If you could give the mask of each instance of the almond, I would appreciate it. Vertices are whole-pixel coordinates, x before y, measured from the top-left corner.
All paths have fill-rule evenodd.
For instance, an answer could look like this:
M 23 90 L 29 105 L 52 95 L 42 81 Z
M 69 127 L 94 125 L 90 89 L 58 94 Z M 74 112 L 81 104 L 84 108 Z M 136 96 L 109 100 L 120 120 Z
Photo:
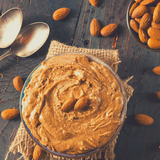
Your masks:
M 139 29 L 139 38 L 142 43 L 147 43 L 148 39 L 148 35 L 147 35 L 146 31 L 145 31 L 141 29 Z
M 76 99 L 74 98 L 70 98 L 64 102 L 61 109 L 62 111 L 66 112 L 72 109 L 76 101 Z
M 143 125 L 150 125 L 154 123 L 154 122 L 153 118 L 147 115 L 143 114 L 138 114 L 135 116 L 135 120 L 138 124 Z
M 130 20 L 130 25 L 133 30 L 138 33 L 139 31 L 139 24 L 133 19 Z
M 88 101 L 89 100 L 85 97 L 81 97 L 76 103 L 74 107 L 74 110 L 77 111 L 78 111 L 85 107 Z
M 155 49 L 160 49 L 160 40 L 156 40 L 152 38 L 149 38 L 147 43 L 150 48 Z
M 155 0 L 144 0 L 139 4 L 142 5 L 150 5 L 155 3 Z
M 149 13 L 145 13 L 142 17 L 141 21 L 140 22 L 140 29 L 147 29 L 149 26 L 151 22 L 152 17 L 151 16 Z
M 152 22 L 151 24 L 152 28 L 159 29 L 160 31 L 160 23 L 158 23 Z
M 160 40 L 160 30 L 158 29 L 154 29 L 156 28 L 149 27 L 148 31 L 147 31 L 149 36 L 154 39 L 159 40 Z
M 89 0 L 89 1 L 94 7 L 98 7 L 99 1 L 100 0 Z
M 15 78 L 14 76 L 13 83 L 13 84 L 16 90 L 20 92 L 21 92 L 21 91 L 23 87 L 23 81 L 21 77 L 20 76 L 16 76 Z
M 157 92 L 156 93 L 157 96 L 160 100 L 160 91 L 159 91 Z
M 19 114 L 19 110 L 18 110 L 14 108 L 12 109 L 7 109 L 1 112 L 1 117 L 6 120 L 9 120 L 14 118 Z
M 33 159 L 35 160 L 39 160 L 43 157 L 45 152 L 44 151 L 39 145 L 36 145 L 33 151 Z
M 154 6 L 149 6 L 148 9 L 148 11 L 152 16 L 155 8 Z
M 154 10 L 153 15 L 153 22 L 158 23 L 160 22 L 160 5 L 157 5 Z
M 119 24 L 113 23 L 111 24 L 110 24 L 106 26 L 101 29 L 101 35 L 104 36 L 109 36 L 116 32 L 118 25 Z
M 129 16 L 131 16 L 134 10 L 139 4 L 137 3 L 133 3 L 133 4 L 130 9 L 129 12 Z
M 144 5 L 138 5 L 140 6 L 136 7 L 132 14 L 132 18 L 137 18 L 143 16 L 147 11 L 148 13 L 148 8 Z
M 93 19 L 91 22 L 90 27 L 90 32 L 92 36 L 99 36 L 100 34 L 100 29 L 101 31 L 100 25 L 97 19 Z
M 69 14 L 70 10 L 69 8 L 64 8 L 66 7 L 58 9 L 53 13 L 53 19 L 56 21 L 64 19 L 68 14 Z
M 140 23 L 141 19 L 141 17 L 139 18 L 134 18 L 135 21 L 139 23 Z
M 156 66 L 158 67 L 153 68 L 153 72 L 158 75 L 160 75 L 160 66 Z
M 135 0 L 136 3 L 139 3 L 143 1 L 144 0 Z

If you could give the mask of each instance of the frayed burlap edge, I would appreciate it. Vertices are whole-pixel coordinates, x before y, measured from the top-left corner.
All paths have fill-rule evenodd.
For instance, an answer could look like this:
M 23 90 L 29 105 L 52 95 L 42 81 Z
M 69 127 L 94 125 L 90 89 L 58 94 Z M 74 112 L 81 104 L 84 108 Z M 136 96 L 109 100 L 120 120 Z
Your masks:
M 119 58 L 118 50 L 112 50 L 96 49 L 76 48 L 78 47 L 69 46 L 54 40 L 53 40 L 50 45 L 46 58 L 47 59 L 55 55 L 63 54 L 68 53 L 80 53 L 89 54 L 95 56 L 100 59 L 106 63 L 116 72 L 117 72 L 118 68 L 118 64 L 121 62 Z M 9 153 L 12 152 L 15 154 L 17 152 L 21 153 L 22 156 L 17 159 L 20 160 L 24 157 L 24 160 L 31 160 L 34 147 L 36 144 L 31 138 L 27 132 L 24 126 L 23 122 L 21 122 L 19 128 L 13 141 L 9 148 L 8 152 L 7 152 L 5 160 L 7 160 Z M 107 160 L 114 160 L 115 156 L 114 152 L 114 148 L 118 137 L 118 134 L 113 141 L 107 146 L 102 150 L 90 156 L 80 159 L 86 159 L 84 160 L 91 159 L 100 159 L 102 155 L 102 151 L 104 155 L 104 157 L 103 158 Z M 129 85 L 127 84 L 128 82 L 132 77 L 131 77 L 121 82 L 122 83 L 127 97 L 128 102 L 133 92 L 133 88 Z M 47 153 L 46 154 L 42 159 L 43 160 L 47 160 L 64 159 L 66 160 L 66 158 L 61 158 L 51 154 Z

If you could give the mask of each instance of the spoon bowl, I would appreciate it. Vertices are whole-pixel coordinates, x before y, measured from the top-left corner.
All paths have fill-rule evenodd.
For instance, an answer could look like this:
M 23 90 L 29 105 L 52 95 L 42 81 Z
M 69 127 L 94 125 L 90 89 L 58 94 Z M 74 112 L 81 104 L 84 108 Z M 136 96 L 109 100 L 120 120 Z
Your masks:
M 22 25 L 23 17 L 21 10 L 18 8 L 12 8 L 10 9 L 0 16 L 0 48 L 5 48 L 9 46 L 13 43 L 17 36 L 20 30 Z

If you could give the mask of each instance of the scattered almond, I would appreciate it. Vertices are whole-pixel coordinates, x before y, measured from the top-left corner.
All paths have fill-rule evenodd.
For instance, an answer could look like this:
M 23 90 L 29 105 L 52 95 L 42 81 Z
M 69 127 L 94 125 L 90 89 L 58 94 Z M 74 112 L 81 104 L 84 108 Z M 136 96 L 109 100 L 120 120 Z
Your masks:
M 160 5 L 157 5 L 154 10 L 153 15 L 153 22 L 158 23 L 160 22 Z
M 21 77 L 20 76 L 16 76 L 15 78 L 14 76 L 13 83 L 13 84 L 16 90 L 20 92 L 21 92 L 21 91 L 23 87 L 23 81 Z
M 156 40 L 160 40 L 160 30 L 158 29 L 154 29 L 156 28 L 149 27 L 148 31 L 147 31 L 149 36 L 154 39 Z
M 139 38 L 142 43 L 147 43 L 148 39 L 148 35 L 147 35 L 146 31 L 145 31 L 141 29 L 139 29 Z
M 74 98 L 70 98 L 64 102 L 61 109 L 62 111 L 66 112 L 72 109 L 76 101 L 76 99 Z
M 144 0 L 139 4 L 142 5 L 150 5 L 155 3 L 155 0 Z
M 134 2 L 130 9 L 129 14 L 130 17 L 135 9 L 139 4 L 135 2 L 135 4 Z
M 160 31 L 160 23 L 158 24 L 154 22 L 151 23 L 152 28 L 159 29 Z
M 100 29 L 101 31 L 100 25 L 97 19 L 93 19 L 91 22 L 90 27 L 90 32 L 92 36 L 99 36 L 100 34 Z
M 43 157 L 44 153 L 44 152 L 40 146 L 38 145 L 36 145 L 33 151 L 33 159 L 35 160 L 39 160 Z
M 160 40 L 156 40 L 152 38 L 149 38 L 147 43 L 150 48 L 155 49 L 160 49 Z
M 130 25 L 133 30 L 138 33 L 139 31 L 139 24 L 133 19 L 130 20 Z
M 94 7 L 98 7 L 99 1 L 100 0 L 89 0 L 89 1 Z
M 158 67 L 153 68 L 153 72 L 158 75 L 160 75 L 160 66 L 156 66 Z
M 135 120 L 138 124 L 143 125 L 150 125 L 154 123 L 154 122 L 153 118 L 147 115 L 143 114 L 138 114 L 135 116 Z
M 74 110 L 77 111 L 78 111 L 85 107 L 88 101 L 89 100 L 85 97 L 81 97 L 76 103 L 74 107 Z
M 142 17 L 138 18 L 134 18 L 134 20 L 140 24 L 141 18 Z
M 148 9 L 148 14 L 149 12 L 152 16 L 155 8 L 154 6 L 153 6 L 149 6 Z
M 66 7 L 58 9 L 53 13 L 53 19 L 56 21 L 64 19 L 68 14 L 69 14 L 70 10 L 69 8 L 64 8 Z
M 113 23 L 111 24 L 110 24 L 106 26 L 101 29 L 101 35 L 104 36 L 109 36 L 116 32 L 118 25 L 119 24 Z
M 14 108 L 12 109 L 7 109 L 1 112 L 1 117 L 6 120 L 9 120 L 14 118 L 19 114 L 19 110 L 18 110 Z
M 149 26 L 151 22 L 152 17 L 151 16 L 149 13 L 145 13 L 142 17 L 141 21 L 140 22 L 140 29 L 147 29 Z
M 156 93 L 157 96 L 160 100 L 160 91 L 159 91 L 157 92 Z
M 139 5 L 139 6 L 135 8 L 132 14 L 132 18 L 137 18 L 143 16 L 147 11 L 148 13 L 148 8 L 144 5 Z

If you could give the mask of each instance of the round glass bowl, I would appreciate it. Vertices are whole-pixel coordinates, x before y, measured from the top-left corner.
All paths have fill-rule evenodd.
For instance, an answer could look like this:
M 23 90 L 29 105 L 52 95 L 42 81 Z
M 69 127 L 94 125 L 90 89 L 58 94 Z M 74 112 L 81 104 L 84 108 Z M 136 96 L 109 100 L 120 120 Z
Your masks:
M 93 56 L 89 55 L 83 54 L 84 55 L 90 60 L 88 61 L 94 61 L 107 67 L 117 80 L 120 86 L 122 94 L 123 94 L 123 99 L 124 103 L 121 115 L 121 123 L 118 127 L 115 133 L 107 143 L 99 148 L 97 148 L 93 150 L 86 153 L 78 154 L 74 155 L 65 153 L 61 153 L 54 151 L 53 151 L 49 149 L 45 146 L 40 143 L 32 134 L 28 128 L 24 120 L 23 121 L 22 110 L 22 100 L 24 96 L 24 92 L 30 80 L 33 73 L 39 68 L 41 64 L 40 64 L 32 71 L 28 77 L 25 82 L 21 93 L 19 106 L 20 108 L 20 112 L 21 118 L 28 133 L 33 140 L 34 141 L 43 149 L 49 153 L 50 153 L 58 157 L 71 158 L 81 158 L 90 156 L 98 152 L 104 148 L 111 142 L 114 140 L 114 139 L 119 133 L 122 127 L 126 116 L 127 108 L 127 102 L 126 95 L 124 90 L 120 79 L 116 73 L 105 63 L 99 59 Z M 74 54 L 79 54 L 77 53 L 71 53 Z M 58 55 L 56 56 L 60 56 L 62 55 Z
M 135 0 L 131 0 L 129 4 L 127 9 L 126 18 L 127 26 L 131 34 L 137 43 L 143 47 L 151 51 L 158 52 L 160 52 L 160 49 L 153 49 L 149 47 L 146 43 L 142 43 L 139 38 L 138 33 L 137 33 L 131 28 L 130 24 L 130 20 L 132 19 L 130 15 L 129 17 L 129 12 L 131 7 L 133 4 L 134 2 L 135 4 Z

